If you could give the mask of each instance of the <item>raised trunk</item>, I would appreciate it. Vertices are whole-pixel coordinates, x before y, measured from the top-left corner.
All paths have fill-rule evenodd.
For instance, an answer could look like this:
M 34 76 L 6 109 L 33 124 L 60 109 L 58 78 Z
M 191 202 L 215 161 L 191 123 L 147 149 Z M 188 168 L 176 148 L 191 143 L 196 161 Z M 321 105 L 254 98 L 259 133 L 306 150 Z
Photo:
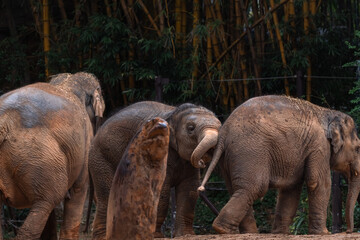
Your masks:
M 218 131 L 215 129 L 205 129 L 203 133 L 204 134 L 200 134 L 198 142 L 199 142 L 198 146 L 195 148 L 191 156 L 191 164 L 196 168 L 204 168 L 207 161 L 204 157 L 205 153 L 209 151 L 212 148 L 216 146 L 218 138 Z

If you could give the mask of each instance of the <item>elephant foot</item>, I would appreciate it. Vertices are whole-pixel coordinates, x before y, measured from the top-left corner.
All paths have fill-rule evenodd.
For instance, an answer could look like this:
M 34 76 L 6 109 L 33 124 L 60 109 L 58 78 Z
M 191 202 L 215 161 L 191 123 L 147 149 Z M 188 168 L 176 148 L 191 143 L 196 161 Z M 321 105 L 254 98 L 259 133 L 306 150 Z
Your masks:
M 238 226 L 224 222 L 225 221 L 219 221 L 218 218 L 216 218 L 213 223 L 212 226 L 215 231 L 220 234 L 237 234 L 239 233 L 239 229 Z
M 309 228 L 309 234 L 312 235 L 329 235 L 330 233 L 327 229 L 326 227 L 322 229 L 313 229 Z
M 174 236 L 177 237 L 188 235 L 195 235 L 195 233 L 192 228 L 191 229 L 183 230 L 175 230 Z
M 288 234 L 286 235 L 290 234 L 289 228 L 287 227 L 284 228 L 280 227 L 276 227 L 278 228 L 273 228 L 271 231 L 271 233 L 276 234 Z
M 157 231 L 158 232 L 156 232 L 153 234 L 154 238 L 164 238 L 165 237 L 162 233 Z

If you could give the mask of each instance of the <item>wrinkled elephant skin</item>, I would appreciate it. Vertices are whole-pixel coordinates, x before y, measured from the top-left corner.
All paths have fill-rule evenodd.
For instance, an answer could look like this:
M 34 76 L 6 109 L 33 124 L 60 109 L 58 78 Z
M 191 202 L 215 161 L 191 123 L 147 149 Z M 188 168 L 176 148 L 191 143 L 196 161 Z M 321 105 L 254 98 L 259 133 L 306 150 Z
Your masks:
M 141 130 L 129 144 L 117 168 L 110 191 L 107 214 L 107 222 L 106 239 L 111 240 L 125 240 L 132 239 L 136 240 L 153 239 L 153 235 L 156 227 L 156 216 L 160 193 L 166 175 L 166 171 L 169 137 L 169 130 L 168 123 L 164 120 L 159 118 L 155 118 L 144 125 Z
M 93 135 L 92 121 L 86 109 L 88 104 L 93 110 L 92 117 L 101 116 L 104 110 L 104 104 L 99 83 L 96 77 L 87 73 L 79 73 L 75 74 L 60 74 L 53 77 L 49 83 L 37 83 L 20 88 L 0 96 L 0 181 L 1 203 L 16 208 L 30 208 L 30 212 L 17 234 L 16 239 L 39 239 L 49 215 L 57 204 L 64 200 L 64 215 L 60 233 L 60 239 L 78 239 L 80 222 L 88 184 L 88 153 Z M 92 107 L 97 106 L 98 112 Z M 93 98 L 95 93 L 98 98 Z
M 146 101 L 136 103 L 121 110 L 106 121 L 101 127 L 94 138 L 89 157 L 89 168 L 94 187 L 96 198 L 96 212 L 93 227 L 93 239 L 104 239 L 106 232 L 106 221 L 107 205 L 112 181 L 119 162 L 128 144 L 141 126 L 149 120 L 158 117 L 165 119 L 169 123 L 170 137 L 166 172 L 166 176 L 161 191 L 157 214 L 156 236 L 161 236 L 161 226 L 167 215 L 171 187 L 175 187 L 177 200 L 177 213 L 175 223 L 175 235 L 194 234 L 192 226 L 196 201 L 198 196 L 196 190 L 200 180 L 200 168 L 210 157 L 203 158 L 217 143 L 217 133 L 221 123 L 212 112 L 203 107 L 190 104 L 185 104 L 175 107 L 156 102 Z
M 226 181 L 227 186 L 232 196 L 213 223 L 214 229 L 220 233 L 238 232 L 240 227 L 244 233 L 248 231 L 247 226 L 254 225 L 252 206 L 254 200 L 263 197 L 269 188 L 275 188 L 279 190 L 275 215 L 272 231 L 276 233 L 288 233 L 299 202 L 303 181 L 307 185 L 309 204 L 309 234 L 329 234 L 326 226 L 327 208 L 331 190 L 331 169 L 343 173 L 349 179 L 349 188 L 346 206 L 347 232 L 353 232 L 353 215 L 355 203 L 359 193 L 360 187 L 359 175 L 360 171 L 360 144 L 353 119 L 345 113 L 320 107 L 303 100 L 282 96 L 264 96 L 251 99 L 241 105 L 233 111 L 219 132 L 219 141 L 214 153 L 212 161 L 199 189 L 202 190 L 215 165 L 219 162 L 220 168 Z

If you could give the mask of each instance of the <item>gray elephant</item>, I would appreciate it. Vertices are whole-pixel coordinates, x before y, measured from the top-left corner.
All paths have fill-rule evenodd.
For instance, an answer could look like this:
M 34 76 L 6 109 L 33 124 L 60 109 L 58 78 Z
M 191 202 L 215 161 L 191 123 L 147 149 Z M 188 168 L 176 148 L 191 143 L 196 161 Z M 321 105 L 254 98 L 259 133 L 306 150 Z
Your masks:
M 78 239 L 83 206 L 88 186 L 88 154 L 93 133 L 92 124 L 96 119 L 90 119 L 87 109 L 92 117 L 101 117 L 105 108 L 98 79 L 93 75 L 86 73 L 78 73 L 76 74 L 60 74 L 53 77 L 49 83 L 36 83 L 15 90 L 1 96 L 0 102 L 0 203 L 16 208 L 30 208 L 30 212 L 17 234 L 16 239 L 39 239 L 50 214 L 56 205 L 64 200 L 64 214 L 60 232 L 60 239 Z
M 353 218 L 354 208 L 360 189 L 360 144 L 353 119 L 344 113 L 320 107 L 303 100 L 282 96 L 264 96 L 250 99 L 235 109 L 225 122 L 219 133 L 219 141 L 214 153 L 212 161 L 199 189 L 204 191 L 204 186 L 215 166 L 220 159 L 219 165 L 231 195 L 230 199 L 213 223 L 214 229 L 220 233 L 238 232 L 240 223 L 240 229 L 252 231 L 255 224 L 251 209 L 254 200 L 263 197 L 269 188 L 275 188 L 279 190 L 275 215 L 272 232 L 277 233 L 288 233 L 290 225 L 296 212 L 303 183 L 307 185 L 309 204 L 309 234 L 329 234 L 326 226 L 327 208 L 331 190 L 331 169 L 342 173 L 348 178 L 349 188 L 346 205 L 347 232 L 353 232 Z
M 176 204 L 177 210 L 175 226 L 175 236 L 187 234 L 194 234 L 192 226 L 197 196 L 197 187 L 200 182 L 200 172 L 199 167 L 204 167 L 206 162 L 212 160 L 209 151 L 217 144 L 218 133 L 221 123 L 212 112 L 203 107 L 190 104 L 185 104 L 175 107 L 156 102 L 146 101 L 133 104 L 114 115 L 103 124 L 95 136 L 90 150 L 89 163 L 90 174 L 94 184 L 95 194 L 97 200 L 95 219 L 93 225 L 93 239 L 104 239 L 106 232 L 106 218 L 108 198 L 112 181 L 119 162 L 129 142 L 144 123 L 155 117 L 163 118 L 169 123 L 170 131 L 170 138 L 166 177 L 161 192 L 157 214 L 157 228 L 156 237 L 161 235 L 160 228 L 167 215 L 171 187 L 175 187 L 176 193 Z

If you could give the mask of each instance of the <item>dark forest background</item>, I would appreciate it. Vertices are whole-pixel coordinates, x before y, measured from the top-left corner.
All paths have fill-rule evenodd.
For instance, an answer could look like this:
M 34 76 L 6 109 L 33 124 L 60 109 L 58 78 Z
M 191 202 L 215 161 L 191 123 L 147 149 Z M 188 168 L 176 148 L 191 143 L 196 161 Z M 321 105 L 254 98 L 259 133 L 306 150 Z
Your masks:
M 48 80 L 50 76 L 59 73 L 85 71 L 95 74 L 101 82 L 106 103 L 106 116 L 117 109 L 142 100 L 160 100 L 165 103 L 176 105 L 185 102 L 191 102 L 205 106 L 215 112 L 223 122 L 234 108 L 251 97 L 268 94 L 282 94 L 303 98 L 316 104 L 350 113 L 360 124 L 359 95 L 360 84 L 357 73 L 360 50 L 360 35 L 359 28 L 360 0 L 352 0 L 181 0 L 0 0 L 0 94 L 30 83 Z M 276 191 L 270 191 L 265 198 L 254 204 L 260 232 L 269 232 L 276 196 Z M 195 227 L 198 234 L 211 232 L 212 214 L 200 200 L 196 212 Z M 207 195 L 220 210 L 228 197 L 220 176 L 214 176 Z M 306 234 L 307 197 L 304 191 L 292 231 L 296 234 Z M 360 213 L 356 210 L 355 228 L 360 227 Z M 329 228 L 332 229 L 331 203 L 329 213 Z M 341 179 L 342 191 L 346 191 L 346 182 Z M 171 218 L 168 225 L 171 231 Z

